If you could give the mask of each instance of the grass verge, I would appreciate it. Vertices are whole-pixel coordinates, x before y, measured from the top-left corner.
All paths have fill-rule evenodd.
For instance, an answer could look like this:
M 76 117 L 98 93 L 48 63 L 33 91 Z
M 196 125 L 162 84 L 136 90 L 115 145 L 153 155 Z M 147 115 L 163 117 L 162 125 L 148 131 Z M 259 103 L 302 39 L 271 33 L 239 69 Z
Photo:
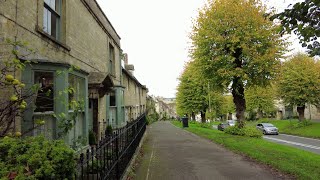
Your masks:
M 184 129 L 195 134 L 213 141 L 220 144 L 236 153 L 245 155 L 259 162 L 270 166 L 281 171 L 282 172 L 287 173 L 296 177 L 299 179 L 319 179 L 320 175 L 320 155 L 302 150 L 296 148 L 269 142 L 263 139 L 256 138 L 252 138 L 240 136 L 233 136 L 217 130 L 202 127 L 196 123 L 189 123 L 189 128 Z M 177 121 L 172 122 L 176 127 L 181 127 L 181 122 Z
M 261 119 L 263 120 L 255 121 L 247 121 L 247 125 L 250 126 L 254 126 L 258 123 L 263 122 L 267 122 L 271 123 L 277 127 L 279 128 L 279 132 L 282 133 L 288 134 L 301 136 L 306 137 L 316 138 L 320 139 L 320 123 L 313 122 L 312 121 L 310 125 L 302 127 L 297 127 L 298 122 L 299 124 L 298 120 L 273 120 Z

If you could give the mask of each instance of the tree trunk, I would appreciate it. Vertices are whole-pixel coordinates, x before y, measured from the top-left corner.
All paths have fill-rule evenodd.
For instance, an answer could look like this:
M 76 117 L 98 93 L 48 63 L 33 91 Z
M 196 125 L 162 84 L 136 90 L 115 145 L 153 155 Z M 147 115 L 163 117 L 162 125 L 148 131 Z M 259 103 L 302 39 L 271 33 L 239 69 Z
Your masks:
M 201 121 L 202 123 L 206 123 L 205 112 L 201 111 L 200 114 L 201 112 Z
M 195 113 L 193 112 L 192 111 L 191 118 L 194 122 L 196 120 L 195 117 Z
M 241 78 L 242 77 L 236 76 L 233 77 L 232 85 L 232 89 L 233 101 L 236 107 L 236 115 L 238 122 L 238 126 L 239 128 L 243 128 L 245 124 L 244 119 L 245 121 L 245 117 L 246 103 L 244 93 L 244 84 Z M 240 59 L 241 53 L 242 55 L 242 50 L 241 48 L 237 48 L 234 53 L 233 55 L 235 58 L 234 62 L 235 68 L 242 68 L 242 60 Z
M 228 115 L 227 120 L 231 120 L 232 118 L 232 113 L 228 113 Z
M 305 105 L 301 105 L 303 106 L 297 106 L 297 111 L 299 115 L 299 121 L 303 121 L 305 119 L 304 115 Z
M 258 109 L 257 114 L 257 118 L 259 119 L 263 118 L 263 113 L 261 109 Z

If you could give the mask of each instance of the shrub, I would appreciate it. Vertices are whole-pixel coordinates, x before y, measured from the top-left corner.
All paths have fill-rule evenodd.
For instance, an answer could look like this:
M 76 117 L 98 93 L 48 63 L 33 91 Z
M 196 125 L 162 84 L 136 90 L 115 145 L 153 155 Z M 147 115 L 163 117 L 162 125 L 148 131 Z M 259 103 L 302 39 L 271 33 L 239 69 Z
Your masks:
M 97 143 L 96 134 L 92 131 L 94 130 L 90 130 L 89 133 L 89 145 L 96 145 Z
M 211 128 L 211 127 L 210 123 L 199 123 L 200 125 L 200 127 L 205 128 Z
M 74 161 L 75 156 L 75 152 L 70 148 L 62 141 L 49 141 L 41 136 L 36 137 L 29 137 L 24 139 L 7 137 L 0 139 L 0 178 L 6 180 L 9 174 L 13 175 L 17 179 L 72 179 L 75 173 L 76 162 Z
M 106 127 L 105 134 L 107 136 L 111 136 L 113 134 L 113 130 L 111 125 L 109 125 Z
M 242 136 L 252 137 L 261 138 L 263 136 L 262 132 L 258 130 L 253 127 L 251 127 L 245 126 L 244 128 L 240 128 L 236 126 L 233 126 L 226 128 L 224 132 L 228 134 Z
M 308 126 L 312 124 L 313 123 L 309 120 L 304 120 L 302 121 L 297 122 L 299 123 L 293 124 L 294 129 L 295 128 L 299 128 Z

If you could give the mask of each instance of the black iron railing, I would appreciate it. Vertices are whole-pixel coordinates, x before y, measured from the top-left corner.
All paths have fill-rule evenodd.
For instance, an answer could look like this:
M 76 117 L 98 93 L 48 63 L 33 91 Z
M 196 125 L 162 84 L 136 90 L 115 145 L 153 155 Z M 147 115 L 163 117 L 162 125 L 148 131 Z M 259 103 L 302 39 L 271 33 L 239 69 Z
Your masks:
M 89 149 L 84 153 L 80 154 L 80 158 L 78 164 L 78 170 L 75 176 L 77 180 L 78 179 L 88 179 L 92 180 L 97 179 L 106 179 L 110 180 L 117 179 L 115 180 L 121 179 L 131 159 L 134 154 L 136 149 L 139 144 L 142 137 L 146 129 L 146 117 L 144 113 L 137 120 L 128 123 L 125 127 L 115 130 L 112 135 L 106 136 L 99 141 L 98 145 Z

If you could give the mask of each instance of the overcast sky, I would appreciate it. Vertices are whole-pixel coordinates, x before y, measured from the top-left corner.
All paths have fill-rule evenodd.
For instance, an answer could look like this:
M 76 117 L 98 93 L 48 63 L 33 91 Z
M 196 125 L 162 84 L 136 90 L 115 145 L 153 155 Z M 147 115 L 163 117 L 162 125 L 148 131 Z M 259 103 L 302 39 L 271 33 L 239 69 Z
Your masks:
M 182 71 L 185 62 L 189 61 L 188 50 L 190 46 L 190 41 L 188 36 L 191 31 L 192 23 L 192 19 L 196 18 L 198 14 L 198 10 L 205 4 L 206 0 L 97 0 L 97 1 L 121 38 L 121 47 L 125 53 L 128 53 L 129 63 L 134 65 L 135 69 L 134 75 L 142 84 L 146 85 L 149 90 L 149 94 L 166 97 L 175 97 L 176 89 L 178 83 L 177 79 Z M 296 2 L 296 0 L 268 0 L 268 3 L 273 5 L 281 9 L 285 8 L 288 4 Z

